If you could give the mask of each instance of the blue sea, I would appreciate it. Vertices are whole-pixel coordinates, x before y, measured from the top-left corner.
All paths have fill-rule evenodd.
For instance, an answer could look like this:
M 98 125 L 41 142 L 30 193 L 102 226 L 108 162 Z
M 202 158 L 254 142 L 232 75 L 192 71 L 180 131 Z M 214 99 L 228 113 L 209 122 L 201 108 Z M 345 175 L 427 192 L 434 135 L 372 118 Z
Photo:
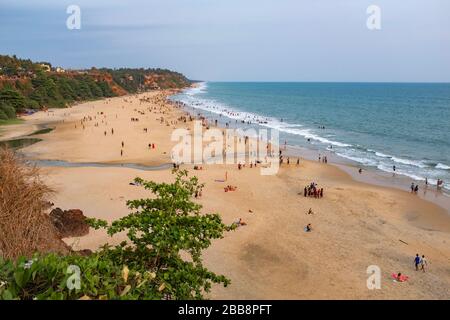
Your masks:
M 428 180 L 430 184 L 436 184 L 438 178 L 444 180 L 444 188 L 450 190 L 450 84 L 417 83 L 237 83 L 205 82 L 194 88 L 187 89 L 173 98 L 205 113 L 213 114 L 232 123 L 244 121 L 279 130 L 282 143 L 286 141 L 289 145 L 333 152 L 338 156 L 355 162 L 364 167 L 369 167 L 391 173 L 395 164 L 397 173 L 418 181 Z

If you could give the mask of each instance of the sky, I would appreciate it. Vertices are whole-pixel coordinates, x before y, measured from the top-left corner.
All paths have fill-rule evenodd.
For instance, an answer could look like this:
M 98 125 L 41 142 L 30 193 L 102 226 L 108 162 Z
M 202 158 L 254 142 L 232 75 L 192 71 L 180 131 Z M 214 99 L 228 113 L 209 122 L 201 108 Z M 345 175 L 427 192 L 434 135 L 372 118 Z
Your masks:
M 195 80 L 222 81 L 297 81 L 450 82 L 450 0 L 126 0 L 12 0 L 0 0 L 0 54 L 12 54 L 37 61 L 50 61 L 53 65 L 68 68 L 115 67 L 158 67 L 176 70 Z M 81 30 L 71 30 L 66 27 L 68 5 L 79 5 L 81 12 Z M 380 30 L 368 30 L 366 23 L 370 15 L 366 11 L 371 4 L 380 7 Z

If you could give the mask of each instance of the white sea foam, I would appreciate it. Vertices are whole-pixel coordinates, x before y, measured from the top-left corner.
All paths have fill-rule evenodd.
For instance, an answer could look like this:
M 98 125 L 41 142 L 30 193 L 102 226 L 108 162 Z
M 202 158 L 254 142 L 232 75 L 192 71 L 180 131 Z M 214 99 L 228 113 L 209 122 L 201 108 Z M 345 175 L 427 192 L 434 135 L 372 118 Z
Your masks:
M 437 169 L 450 170 L 450 166 L 440 163 L 439 163 L 434 167 Z
M 207 83 L 205 82 L 200 82 L 202 83 L 198 83 L 195 87 L 191 87 L 183 91 L 183 93 L 189 95 L 189 96 L 193 96 L 198 94 L 201 93 L 206 92 L 207 88 Z
M 403 164 L 414 166 L 421 168 L 425 168 L 428 167 L 427 165 L 422 162 L 424 161 L 411 160 L 407 159 L 399 158 L 393 156 L 393 157 L 390 158 L 392 161 Z
M 336 153 L 336 154 L 342 157 L 359 163 L 368 166 L 376 166 L 377 164 L 378 163 L 374 160 L 362 157 L 360 157 L 343 153 L 337 152 Z
M 325 138 L 312 132 L 312 129 L 297 129 L 304 126 L 301 124 L 292 124 L 280 121 L 272 117 L 266 117 L 253 113 L 240 111 L 218 102 L 214 100 L 204 99 L 194 99 L 190 97 L 186 99 L 179 100 L 193 108 L 199 109 L 220 115 L 223 115 L 231 119 L 248 122 L 261 125 L 270 128 L 275 129 L 281 132 L 302 136 L 302 137 L 320 142 L 327 145 L 332 145 L 342 147 L 351 147 L 350 144 L 340 142 Z
M 379 157 L 386 158 L 392 158 L 392 156 L 379 152 L 375 152 L 375 155 Z
M 262 116 L 251 112 L 240 111 L 238 109 L 212 99 L 205 98 L 198 95 L 206 92 L 208 87 L 207 83 L 199 83 L 197 87 L 185 90 L 182 95 L 177 97 L 178 100 L 195 109 L 202 110 L 242 122 L 257 124 L 289 134 L 299 136 L 310 140 L 310 144 L 323 144 L 328 151 L 334 152 L 339 156 L 356 162 L 366 166 L 376 167 L 380 170 L 387 172 L 392 172 L 393 165 L 396 165 L 396 173 L 409 177 L 415 180 L 422 181 L 427 177 L 430 184 L 436 184 L 437 178 L 441 175 L 437 169 L 444 170 L 450 170 L 450 166 L 440 163 L 432 167 L 428 165 L 424 160 L 418 160 L 408 159 L 391 155 L 372 149 L 367 149 L 363 146 L 356 145 L 356 147 L 348 143 L 337 141 L 336 135 L 327 133 L 322 136 L 317 133 L 314 129 L 306 128 L 302 124 L 296 123 L 288 123 L 273 117 Z M 443 188 L 450 190 L 450 184 L 446 183 Z

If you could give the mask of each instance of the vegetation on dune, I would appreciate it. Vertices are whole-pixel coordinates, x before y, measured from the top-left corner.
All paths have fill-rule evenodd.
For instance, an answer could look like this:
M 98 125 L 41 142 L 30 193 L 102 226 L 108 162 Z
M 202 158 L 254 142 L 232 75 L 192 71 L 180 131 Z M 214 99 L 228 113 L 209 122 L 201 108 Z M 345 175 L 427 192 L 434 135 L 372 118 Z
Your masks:
M 6 56 L 0 55 L 0 121 L 15 118 L 17 113 L 23 112 L 27 109 L 40 109 L 46 107 L 64 107 L 75 102 L 84 101 L 156 89 L 182 88 L 188 86 L 191 82 L 181 74 L 173 71 L 162 69 L 131 69 L 127 68 L 115 69 L 66 70 L 52 67 L 51 63 L 43 62 L 35 63 L 28 59 L 20 59 L 15 56 Z
M 96 229 L 103 228 L 112 236 L 122 232 L 126 233 L 128 240 L 116 246 L 106 245 L 87 257 L 73 252 L 65 255 L 54 253 L 46 254 L 41 251 L 31 257 L 29 250 L 16 249 L 12 251 L 8 246 L 12 245 L 10 237 L 2 237 L 0 257 L 0 299 L 202 299 L 214 283 L 226 286 L 231 282 L 224 276 L 215 274 L 203 266 L 201 252 L 210 246 L 212 239 L 223 238 L 223 233 L 233 228 L 222 223 L 219 214 L 200 214 L 201 206 L 190 199 L 204 186 L 194 177 L 189 177 L 187 171 L 175 171 L 175 181 L 171 183 L 157 183 L 136 178 L 134 182 L 153 193 L 153 198 L 128 201 L 127 204 L 132 213 L 110 224 L 103 220 L 89 219 L 89 224 Z M 29 221 L 30 217 L 14 211 L 11 204 L 9 225 L 19 219 Z M 14 195 L 2 193 L 0 201 L 11 201 Z M 14 259 L 9 259 L 5 252 L 13 253 Z M 1 180 L 1 189 L 6 181 Z M 25 257 L 16 257 L 21 252 Z M 26 204 L 31 200 L 24 199 Z M 5 222 L 0 227 L 5 228 Z M 30 225 L 32 231 L 35 225 Z M 15 173 L 20 176 L 20 172 Z
M 54 228 L 44 211 L 47 205 L 45 201 L 51 194 L 52 190 L 45 185 L 41 179 L 37 168 L 28 166 L 21 162 L 10 149 L 0 148 L 0 255 L 1 257 L 14 259 L 21 255 L 29 256 L 38 251 L 43 251 L 68 252 L 68 248 L 62 242 L 58 242 Z
M 22 123 L 23 120 L 16 118 L 12 118 L 10 119 L 4 120 L 0 120 L 0 125 L 9 125 L 18 124 Z

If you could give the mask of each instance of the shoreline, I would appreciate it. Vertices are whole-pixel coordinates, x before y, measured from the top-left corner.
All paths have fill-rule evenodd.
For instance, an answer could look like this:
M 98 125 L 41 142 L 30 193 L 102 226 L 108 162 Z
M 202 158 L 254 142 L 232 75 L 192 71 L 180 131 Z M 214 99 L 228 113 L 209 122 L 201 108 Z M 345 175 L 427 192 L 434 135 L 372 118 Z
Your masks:
M 387 172 L 375 168 L 362 166 L 357 163 L 334 154 L 330 152 L 324 153 L 319 153 L 318 151 L 305 148 L 301 148 L 304 150 L 308 150 L 304 153 L 299 153 L 299 151 L 292 150 L 292 157 L 302 156 L 310 161 L 318 161 L 313 157 L 317 157 L 319 154 L 326 155 L 329 160 L 329 164 L 332 165 L 349 174 L 354 181 L 366 183 L 375 186 L 379 186 L 403 191 L 409 193 L 410 187 L 411 179 L 405 176 L 398 174 L 390 174 Z M 443 190 L 439 190 L 434 186 L 429 185 L 427 186 L 422 182 L 417 196 L 427 201 L 435 204 L 446 210 L 450 218 L 450 194 Z M 360 168 L 364 168 L 363 173 L 359 175 L 358 170 Z M 288 148 L 293 146 L 288 146 Z
M 248 168 L 239 171 L 235 165 L 206 165 L 204 170 L 192 171 L 193 165 L 181 165 L 206 184 L 202 197 L 196 200 L 203 206 L 203 212 L 219 212 L 225 224 L 231 223 L 240 216 L 249 224 L 225 235 L 224 239 L 215 241 L 204 255 L 205 264 L 214 271 L 230 277 L 232 282 L 228 288 L 214 287 L 210 297 L 216 299 L 402 299 L 424 298 L 450 299 L 450 278 L 446 272 L 450 261 L 450 250 L 447 245 L 450 240 L 450 218 L 443 208 L 404 191 L 358 182 L 340 168 L 315 161 L 303 160 L 300 165 L 283 165 L 276 176 L 261 176 L 259 171 Z M 183 111 L 160 100 L 170 94 L 166 92 L 152 92 L 84 103 L 68 109 L 54 110 L 53 114 L 40 112 L 25 120 L 30 126 L 48 121 L 55 124 L 55 131 L 39 136 L 43 141 L 23 149 L 22 153 L 31 158 L 80 162 L 157 164 L 167 162 L 173 143 L 169 141 L 171 131 L 176 127 L 189 127 L 190 123 L 174 122 Z M 111 221 L 129 213 L 124 201 L 148 196 L 148 192 L 128 184 L 136 176 L 155 181 L 167 181 L 173 179 L 169 170 L 144 171 L 126 167 L 49 167 L 42 168 L 46 180 L 57 192 L 52 202 L 64 209 L 79 208 L 88 216 Z M 95 249 L 106 242 L 115 243 L 121 241 L 120 237 L 112 239 L 101 231 L 92 230 L 86 237 L 64 239 L 77 248 Z M 366 287 L 366 267 L 373 264 L 379 265 L 382 270 L 383 290 L 370 291 Z M 425 252 L 433 264 L 428 274 L 413 274 L 410 259 L 417 252 Z M 325 189 L 324 199 L 305 198 L 298 193 L 313 180 Z M 412 280 L 404 285 L 389 281 L 390 273 L 401 271 L 412 276 Z M 228 171 L 228 183 L 238 187 L 237 191 L 224 193 L 222 178 Z M 89 115 L 98 119 L 87 123 L 85 128 L 80 127 L 80 119 Z M 312 222 L 313 232 L 309 234 L 303 232 L 303 226 Z M 120 143 L 125 140 L 125 155 L 120 157 Z M 146 146 L 151 142 L 157 145 L 153 151 Z M 140 117 L 140 122 L 130 122 L 130 117 Z M 150 97 L 148 102 L 140 102 L 140 97 Z M 314 215 L 306 215 L 309 208 L 313 208 Z M 101 122 L 100 127 L 94 126 L 94 122 Z M 148 133 L 143 131 L 146 126 L 150 129 Z M 114 134 L 108 133 L 114 127 Z
M 369 167 L 363 174 L 357 174 L 357 170 L 361 167 L 358 164 L 329 152 L 325 154 L 315 150 L 297 146 L 287 145 L 287 147 L 285 155 L 289 157 L 305 159 L 309 161 L 315 161 L 314 156 L 319 154 L 328 156 L 331 160 L 329 164 L 349 174 L 354 181 L 361 182 L 374 186 L 379 186 L 389 188 L 393 188 L 407 192 L 409 185 L 408 177 L 401 175 L 390 175 L 386 172 Z M 47 163 L 42 166 L 49 167 L 53 161 L 55 166 L 68 167 L 93 167 L 111 164 L 111 167 L 118 167 L 121 163 L 125 167 L 141 170 L 152 170 L 144 167 L 162 167 L 161 171 L 171 163 L 165 163 L 149 165 L 146 163 L 134 162 L 136 163 L 123 163 L 119 161 L 82 163 L 73 162 L 68 162 L 58 159 L 40 159 L 33 163 Z M 417 194 L 420 198 L 437 205 L 446 210 L 450 218 L 450 195 L 442 190 L 437 190 L 435 187 L 422 184 L 420 192 Z M 11 140 L 28 139 L 32 139 L 33 133 L 43 129 L 50 128 L 56 121 L 52 121 L 47 123 L 40 123 L 35 125 L 23 134 L 19 135 L 13 135 L 13 133 L 5 138 L 0 135 L 0 142 Z M 27 123 L 22 123 L 18 125 L 24 125 Z
M 316 162 L 319 155 L 326 155 L 330 161 L 329 164 L 334 166 L 347 173 L 351 176 L 353 180 L 366 183 L 375 186 L 380 186 L 388 188 L 393 188 L 407 192 L 410 190 L 411 181 L 418 182 L 410 177 L 400 174 L 390 174 L 377 168 L 368 167 L 340 156 L 328 150 L 322 150 L 288 144 L 283 153 L 286 157 L 300 158 Z M 434 186 L 420 182 L 420 189 L 417 195 L 421 198 L 439 206 L 446 211 L 450 218 L 450 193 L 443 189 L 438 189 Z M 214 114 L 208 111 L 190 106 L 185 106 L 185 110 L 193 116 L 208 114 L 206 118 L 210 120 L 214 118 Z M 220 117 L 218 117 L 220 128 L 224 129 L 224 124 Z M 358 174 L 357 172 L 359 168 L 364 168 L 364 174 Z M 233 120 L 225 114 L 224 117 Z M 256 124 L 258 128 L 261 125 Z M 238 123 L 238 127 L 242 127 Z M 169 95 L 168 99 L 172 98 Z M 280 144 L 280 150 L 282 149 Z
M 229 124 L 231 128 L 239 127 L 244 129 L 255 128 L 272 128 L 280 131 L 281 140 L 287 141 L 291 147 L 305 148 L 316 151 L 316 154 L 325 154 L 330 152 L 340 158 L 340 163 L 347 163 L 378 172 L 391 174 L 396 166 L 396 176 L 404 176 L 406 180 L 425 186 L 426 177 L 428 177 L 429 186 L 436 186 L 440 177 L 444 182 L 440 189 L 450 196 L 450 185 L 448 181 L 446 160 L 439 157 L 432 160 L 423 155 L 413 158 L 381 146 L 367 142 L 360 146 L 358 141 L 354 139 L 348 139 L 329 124 L 326 131 L 320 132 L 305 119 L 288 121 L 287 119 L 278 119 L 283 114 L 275 115 L 269 111 L 261 113 L 250 100 L 248 109 L 244 104 L 234 101 L 237 108 L 233 107 L 233 103 L 227 104 L 226 96 L 219 98 L 223 91 L 232 96 L 232 91 L 228 91 L 227 87 L 221 87 L 222 83 L 217 83 L 216 90 L 214 81 L 211 85 L 211 94 L 218 90 L 219 100 L 215 100 L 214 96 L 209 95 L 209 82 L 203 82 L 198 85 L 199 89 L 186 90 L 180 95 L 171 98 L 186 103 L 187 107 L 193 110 L 194 114 L 198 111 L 205 115 L 207 119 L 219 119 L 224 118 L 222 125 Z M 278 102 L 270 100 L 275 107 Z M 318 129 L 325 129 L 324 125 Z M 240 97 L 239 92 L 235 99 Z M 246 100 L 246 95 L 241 98 Z M 335 137 L 336 141 L 329 137 Z

